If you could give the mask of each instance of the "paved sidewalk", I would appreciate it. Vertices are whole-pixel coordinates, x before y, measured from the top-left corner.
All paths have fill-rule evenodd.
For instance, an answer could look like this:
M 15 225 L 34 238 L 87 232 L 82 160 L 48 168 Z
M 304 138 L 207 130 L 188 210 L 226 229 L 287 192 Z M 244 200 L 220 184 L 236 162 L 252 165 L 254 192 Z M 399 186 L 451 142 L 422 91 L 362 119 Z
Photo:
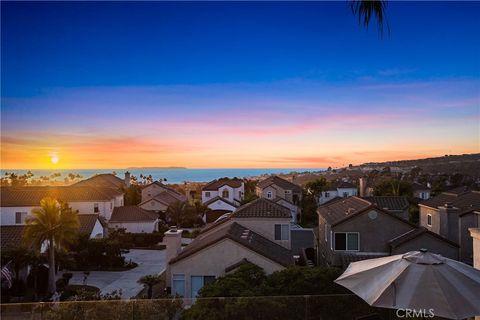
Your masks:
M 135 268 L 130 270 L 118 272 L 108 271 L 91 271 L 86 283 L 87 285 L 91 285 L 99 288 L 102 293 L 108 293 L 114 290 L 122 289 L 122 299 L 128 299 L 138 294 L 143 287 L 143 285 L 137 283 L 137 280 L 144 275 L 154 274 L 158 274 L 164 271 L 166 266 L 166 255 L 165 250 L 148 250 L 132 249 L 129 253 L 125 255 L 127 261 L 131 260 L 139 265 Z M 83 284 L 83 278 L 84 276 L 82 271 L 75 271 L 71 280 L 70 281 L 71 284 Z

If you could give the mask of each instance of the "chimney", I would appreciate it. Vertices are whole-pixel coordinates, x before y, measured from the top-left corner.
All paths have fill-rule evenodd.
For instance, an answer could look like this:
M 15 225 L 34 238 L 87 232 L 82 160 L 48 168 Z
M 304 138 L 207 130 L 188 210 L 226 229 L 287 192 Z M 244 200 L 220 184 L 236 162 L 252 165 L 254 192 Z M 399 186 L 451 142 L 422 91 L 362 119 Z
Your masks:
M 181 246 L 182 232 L 183 230 L 178 229 L 174 226 L 173 226 L 164 234 L 164 238 L 163 242 L 165 243 L 166 247 L 166 259 L 167 263 L 181 252 Z
M 366 195 L 366 178 L 364 177 L 360 177 L 359 180 L 359 193 L 360 197 L 365 197 Z
M 124 182 L 127 188 L 130 187 L 130 172 L 126 171 L 124 175 Z
M 459 225 L 459 216 L 460 210 L 452 205 L 452 203 L 448 202 L 441 206 L 438 207 L 439 211 L 439 224 L 438 233 L 442 236 L 456 243 L 460 243 L 459 238 L 459 233 L 458 229 Z

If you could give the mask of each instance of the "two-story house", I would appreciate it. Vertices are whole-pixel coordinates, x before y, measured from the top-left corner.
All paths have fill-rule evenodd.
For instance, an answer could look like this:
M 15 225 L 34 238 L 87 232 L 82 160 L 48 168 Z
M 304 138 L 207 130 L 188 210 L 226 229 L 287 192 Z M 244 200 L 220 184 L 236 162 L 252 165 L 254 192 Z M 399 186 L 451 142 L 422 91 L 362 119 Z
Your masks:
M 302 187 L 296 184 L 277 176 L 269 176 L 271 177 L 258 182 L 255 192 L 260 198 L 264 198 L 273 201 L 290 209 L 291 212 L 292 222 L 296 222 L 301 212 L 299 206 L 302 199 Z
M 165 212 L 169 206 L 177 202 L 184 202 L 188 199 L 185 195 L 170 187 L 158 181 L 156 181 L 143 187 L 141 191 L 141 202 L 138 206 L 145 210 L 156 212 Z
M 324 191 L 322 191 L 319 197 L 318 202 L 319 205 L 322 205 L 334 199 L 339 197 L 344 198 L 352 196 L 357 196 L 358 192 L 357 186 L 349 182 L 339 181 L 341 182 L 336 181 L 330 182 Z
M 206 184 L 202 189 L 202 203 L 206 205 L 213 210 L 223 210 L 233 212 L 239 207 L 241 202 L 244 198 L 244 184 L 243 180 L 235 178 L 219 178 L 221 179 L 214 180 Z
M 415 182 L 412 185 L 413 193 L 413 197 L 420 200 L 427 200 L 429 199 L 431 194 L 431 190 L 428 186 Z
M 405 220 L 387 211 L 364 199 L 357 197 L 350 197 L 345 199 L 341 198 L 330 202 L 318 208 L 319 223 L 318 238 L 318 258 L 319 264 L 346 267 L 351 262 L 365 259 L 402 253 L 423 248 L 453 259 L 458 259 L 458 244 L 440 236 L 423 228 L 419 228 Z
M 97 214 L 107 220 L 109 220 L 115 206 L 123 205 L 123 193 L 112 188 L 98 188 L 86 186 L 62 186 L 56 187 L 46 186 L 36 187 L 38 186 L 26 187 L 2 187 L 1 190 L 0 208 L 2 225 L 13 225 L 24 224 L 27 216 L 30 215 L 33 208 L 39 207 L 41 200 L 46 197 L 50 197 L 62 202 L 66 202 L 71 206 L 73 210 L 78 210 L 79 214 Z
M 420 225 L 439 235 L 457 243 L 460 245 L 460 260 L 471 264 L 473 260 L 473 251 L 472 242 L 468 230 L 470 228 L 478 228 L 480 225 L 479 217 L 480 211 L 480 191 L 469 191 L 466 189 L 461 188 L 442 193 L 419 204 L 420 216 Z
M 228 218 L 223 219 L 206 229 L 190 244 L 181 250 L 181 230 L 171 230 L 166 233 L 164 240 L 167 246 L 167 257 L 168 265 L 166 274 L 167 282 L 167 287 L 171 288 L 171 293 L 188 298 L 194 298 L 203 285 L 233 270 L 243 263 L 250 262 L 261 267 L 269 274 L 294 264 L 290 239 L 290 210 L 270 200 L 260 198 L 240 207 Z

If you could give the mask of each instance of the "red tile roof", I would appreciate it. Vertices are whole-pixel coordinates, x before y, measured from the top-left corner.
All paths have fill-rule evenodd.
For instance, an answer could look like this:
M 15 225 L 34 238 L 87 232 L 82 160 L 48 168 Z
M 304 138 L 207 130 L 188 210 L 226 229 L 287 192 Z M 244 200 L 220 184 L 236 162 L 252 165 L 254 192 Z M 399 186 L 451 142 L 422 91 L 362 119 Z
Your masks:
M 125 186 L 125 184 L 124 180 L 112 174 L 97 174 L 97 175 L 73 184 L 73 186 L 81 186 L 100 187 L 104 187 L 113 188 L 118 190 Z
M 302 187 L 289 181 L 284 179 L 277 176 L 272 176 L 268 178 L 259 182 L 258 182 L 257 186 L 262 189 L 264 189 L 269 186 L 272 185 L 276 185 L 280 187 L 285 190 L 291 190 L 294 192 L 302 193 Z
M 158 219 L 159 215 L 153 212 L 148 211 L 141 208 L 137 206 L 131 206 L 115 207 L 111 217 L 110 222 L 131 222 L 150 221 L 154 221 Z
M 80 233 L 84 233 L 91 234 L 97 221 L 99 221 L 100 222 L 98 214 L 80 214 L 78 215 L 80 224 L 79 231 Z
M 270 200 L 263 198 L 259 198 L 255 200 L 239 207 L 233 214 L 233 218 L 290 218 L 291 214 L 290 209 L 282 205 L 276 203 Z
M 233 188 L 240 188 L 243 182 L 241 179 L 234 178 L 230 179 L 225 177 L 226 178 L 221 178 L 210 182 L 201 189 L 204 191 L 214 191 L 225 185 L 227 185 Z
M 22 238 L 25 227 L 24 225 L 12 225 L 6 226 L 2 225 L 0 228 L 1 250 L 7 250 L 17 248 L 22 245 Z
M 60 201 L 67 202 L 96 201 L 108 201 L 121 194 L 121 193 L 110 188 L 98 188 L 83 186 L 84 187 L 68 186 L 55 187 L 47 186 L 31 186 L 27 187 L 0 187 L 0 198 L 1 207 L 37 206 L 39 205 L 41 200 L 46 197 L 51 197 Z

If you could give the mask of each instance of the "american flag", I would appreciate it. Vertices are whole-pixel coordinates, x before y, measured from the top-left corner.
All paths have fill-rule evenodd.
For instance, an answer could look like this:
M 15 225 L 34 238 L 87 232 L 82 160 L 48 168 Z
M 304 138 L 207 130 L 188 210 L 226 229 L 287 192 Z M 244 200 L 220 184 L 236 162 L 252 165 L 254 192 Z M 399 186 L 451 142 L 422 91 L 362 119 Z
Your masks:
M 12 272 L 10 269 L 10 265 L 12 261 L 9 261 L 6 265 L 1 268 L 1 280 L 6 282 L 8 288 L 11 288 L 12 286 L 13 273 Z

